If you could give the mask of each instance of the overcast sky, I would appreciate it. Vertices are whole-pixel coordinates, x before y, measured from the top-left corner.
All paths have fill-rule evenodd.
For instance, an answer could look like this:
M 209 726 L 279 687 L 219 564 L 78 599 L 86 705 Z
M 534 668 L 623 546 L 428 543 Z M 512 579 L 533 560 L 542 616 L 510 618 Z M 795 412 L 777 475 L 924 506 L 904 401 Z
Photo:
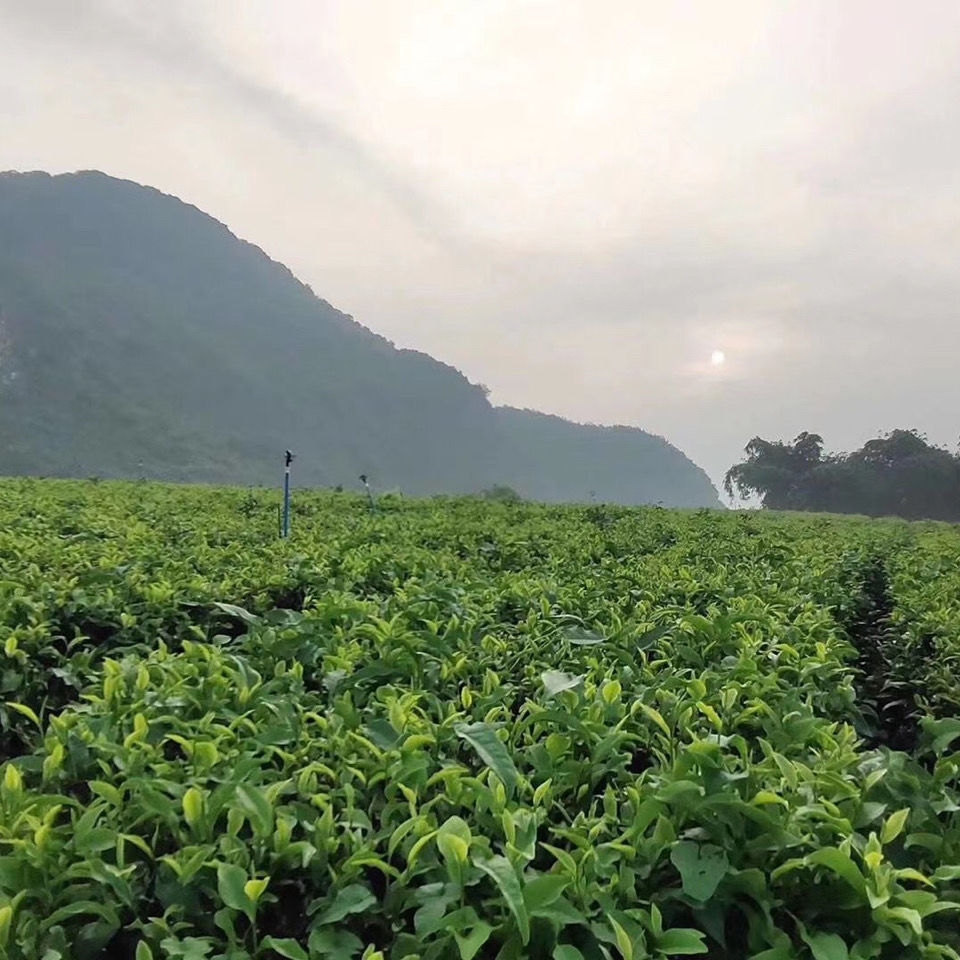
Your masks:
M 158 187 L 200 207 L 289 266 L 324 298 L 398 344 L 427 351 L 493 388 L 492 400 L 596 422 L 634 424 L 665 435 L 719 479 L 751 436 L 790 437 L 805 429 L 820 431 L 833 449 L 851 449 L 882 429 L 917 426 L 954 449 L 960 430 L 960 2 L 928 0 L 699 0 L 337 0 L 0 0 L 0 169 L 98 170 Z M 709 363 L 715 349 L 727 356 L 722 367 Z

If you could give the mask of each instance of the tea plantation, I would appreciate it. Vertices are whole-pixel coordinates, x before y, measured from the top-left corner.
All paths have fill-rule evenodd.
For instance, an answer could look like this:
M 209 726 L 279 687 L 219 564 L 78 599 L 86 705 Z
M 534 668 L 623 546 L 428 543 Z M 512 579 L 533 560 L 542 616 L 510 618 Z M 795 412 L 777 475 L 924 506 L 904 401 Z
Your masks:
M 960 958 L 960 529 L 942 525 L 832 517 L 383 498 L 376 514 L 351 494 L 297 493 L 290 540 L 277 537 L 277 496 L 273 492 L 106 482 L 1 480 L 0 490 L 0 956 L 13 960 L 451 958 L 667 958 Z

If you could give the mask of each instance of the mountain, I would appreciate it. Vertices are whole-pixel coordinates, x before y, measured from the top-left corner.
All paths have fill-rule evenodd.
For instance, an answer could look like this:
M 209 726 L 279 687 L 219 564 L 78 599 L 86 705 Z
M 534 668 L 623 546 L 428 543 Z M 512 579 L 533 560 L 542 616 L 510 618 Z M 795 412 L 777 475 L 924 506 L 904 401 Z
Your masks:
M 319 298 L 284 267 L 198 209 L 150 188 L 92 171 L 55 177 L 42 173 L 0 173 L 0 474 L 146 476 L 163 479 L 248 484 L 275 484 L 284 447 L 297 452 L 295 477 L 301 485 L 354 485 L 359 472 L 368 473 L 376 486 L 417 494 L 476 491 L 504 483 L 529 498 L 719 506 L 717 494 L 706 474 L 666 441 L 636 428 L 580 425 L 538 413 L 491 406 L 483 387 L 471 383 L 457 370 L 418 351 L 399 349 Z

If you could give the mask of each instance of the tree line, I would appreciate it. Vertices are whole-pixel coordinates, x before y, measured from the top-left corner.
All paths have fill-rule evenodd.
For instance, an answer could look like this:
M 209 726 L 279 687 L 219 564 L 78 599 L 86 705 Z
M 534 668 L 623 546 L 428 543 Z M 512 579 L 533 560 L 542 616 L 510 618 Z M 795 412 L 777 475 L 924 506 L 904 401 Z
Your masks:
M 822 436 L 804 431 L 790 442 L 770 441 L 755 436 L 745 447 L 745 458 L 725 474 L 724 487 L 729 496 L 759 497 L 764 508 L 817 511 L 951 521 L 960 521 L 960 456 L 933 444 L 917 430 L 898 429 L 871 440 L 852 453 L 824 453 Z

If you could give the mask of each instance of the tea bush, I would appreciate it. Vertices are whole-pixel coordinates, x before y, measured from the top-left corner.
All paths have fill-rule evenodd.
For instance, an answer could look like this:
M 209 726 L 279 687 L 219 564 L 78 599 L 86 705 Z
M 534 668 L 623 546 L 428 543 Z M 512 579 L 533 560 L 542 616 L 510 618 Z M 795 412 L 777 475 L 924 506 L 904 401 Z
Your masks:
M 0 787 L 0 948 L 10 960 L 320 958 L 659 958 L 698 954 L 718 958 L 960 958 L 960 720 L 957 715 L 959 533 L 948 526 L 846 518 L 551 506 L 472 499 L 396 500 L 372 516 L 361 498 L 341 493 L 297 493 L 291 540 L 276 538 L 276 497 L 270 492 L 101 482 L 0 480 L 0 636 L 3 694 Z

